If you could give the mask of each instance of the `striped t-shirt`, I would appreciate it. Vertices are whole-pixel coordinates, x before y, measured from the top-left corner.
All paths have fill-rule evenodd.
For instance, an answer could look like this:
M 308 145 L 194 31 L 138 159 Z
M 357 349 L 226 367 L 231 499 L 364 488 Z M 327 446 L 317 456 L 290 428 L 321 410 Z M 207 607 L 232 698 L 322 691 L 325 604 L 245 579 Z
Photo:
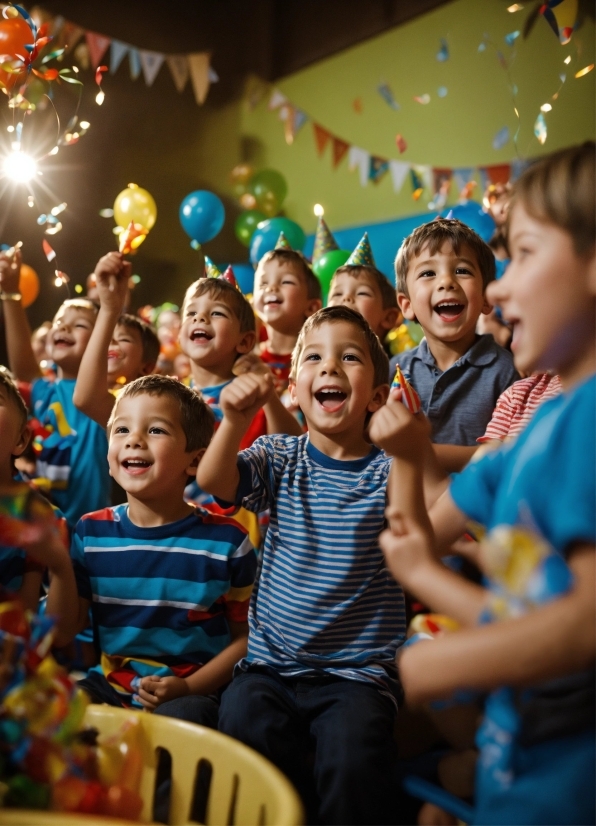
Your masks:
M 284 676 L 328 674 L 353 680 L 371 682 L 395 697 L 398 692 L 394 657 L 405 636 L 405 615 L 403 591 L 386 568 L 377 538 L 385 525 L 386 489 L 391 459 L 374 447 L 364 459 L 349 461 L 334 460 L 313 447 L 307 435 L 300 437 L 277 435 L 258 438 L 252 447 L 239 454 L 240 483 L 236 502 L 255 512 L 270 508 L 270 523 L 265 542 L 261 568 L 250 603 L 248 655 L 239 666 L 268 665 Z
M 476 440 L 480 443 L 498 439 L 502 441 L 513 438 L 521 433 L 533 417 L 536 410 L 544 402 L 562 393 L 562 386 L 558 376 L 545 373 L 537 373 L 514 383 L 502 393 L 498 400 L 491 419 L 483 436 Z
M 228 518 L 193 509 L 188 516 L 176 522 L 152 528 L 139 528 L 128 518 L 128 505 L 119 505 L 86 515 L 78 523 L 74 532 L 71 551 L 79 596 L 92 602 L 92 614 L 102 656 L 100 665 L 96 667 L 123 696 L 123 702 L 132 704 L 140 677 L 150 675 L 187 677 L 223 650 L 231 641 L 228 621 L 245 622 L 256 570 L 256 555 L 245 530 Z

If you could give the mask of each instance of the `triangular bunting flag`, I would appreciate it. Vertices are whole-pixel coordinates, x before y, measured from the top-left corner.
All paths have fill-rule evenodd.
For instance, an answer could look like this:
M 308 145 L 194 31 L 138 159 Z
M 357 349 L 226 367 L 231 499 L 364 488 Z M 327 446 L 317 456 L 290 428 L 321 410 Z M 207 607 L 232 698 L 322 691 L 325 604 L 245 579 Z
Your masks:
M 474 172 L 473 168 L 460 168 L 453 170 L 453 177 L 455 185 L 459 193 L 469 183 L 472 178 Z
M 189 69 L 186 55 L 169 55 L 166 59 L 169 68 L 175 85 L 178 92 L 181 93 L 186 85 L 189 75 Z
M 405 162 L 392 160 L 389 164 L 389 168 L 391 175 L 394 190 L 395 194 L 400 192 L 406 177 L 410 169 L 410 165 Z
M 293 250 L 288 240 L 282 230 L 279 236 L 275 246 L 275 250 Z
M 478 171 L 483 192 L 486 190 L 490 182 L 486 169 L 482 167 L 479 167 Z
M 511 175 L 511 168 L 510 164 L 503 164 L 499 165 L 494 165 L 485 167 L 486 172 L 491 184 L 505 184 L 509 182 Z
M 428 204 L 429 210 L 442 210 L 446 205 L 451 185 L 452 175 L 452 169 L 433 168 L 434 195 L 432 199 Z
M 414 168 L 411 168 L 410 171 L 413 192 L 412 193 L 412 198 L 417 201 L 421 196 L 424 190 L 424 183 L 421 178 L 417 173 Z
M 432 167 L 429 165 L 418 165 L 414 164 L 413 167 L 423 183 L 424 188 L 426 188 L 429 192 L 432 191 L 433 182 Z
M 139 77 L 141 70 L 141 66 L 140 57 L 139 53 L 137 49 L 131 47 L 129 50 L 129 60 L 130 74 L 132 79 L 135 80 Z
M 370 154 L 365 150 L 355 146 L 350 146 L 348 161 L 350 171 L 359 170 L 360 183 L 362 187 L 366 186 L 369 179 L 370 163 Z
M 104 36 L 88 30 L 85 34 L 86 40 L 93 69 L 96 69 L 100 63 L 109 46 L 111 41 L 110 38 Z
M 272 92 L 268 105 L 268 109 L 272 111 L 287 103 L 287 98 L 279 90 L 275 89 Z
M 316 264 L 323 255 L 331 251 L 339 249 L 339 247 L 322 216 L 319 216 L 316 230 L 312 260 L 313 265 Z
M 301 110 L 291 105 L 286 104 L 280 108 L 280 117 L 285 121 L 284 130 L 286 143 L 291 146 L 298 132 L 308 119 L 308 116 Z
M 350 149 L 350 144 L 334 136 L 333 137 L 333 143 L 332 147 L 333 151 L 333 169 L 337 168 Z
M 119 67 L 129 48 L 127 44 L 114 40 L 111 42 L 110 63 L 110 73 L 114 74 Z
M 370 156 L 369 179 L 373 181 L 376 185 L 380 182 L 389 169 L 389 162 L 382 158 L 375 156 Z
M 150 51 L 140 51 L 140 58 L 145 81 L 148 87 L 152 85 L 162 65 L 165 56 L 161 53 Z
M 61 29 L 57 45 L 60 47 L 64 46 L 67 52 L 71 51 L 85 33 L 84 29 L 69 21 L 66 21 Z
M 365 232 L 358 244 L 346 262 L 346 266 L 370 266 L 375 267 L 375 264 L 367 231 Z
M 209 53 L 196 53 L 188 55 L 188 60 L 191 80 L 196 101 L 200 105 L 204 104 L 209 88 L 209 65 L 210 57 Z
M 318 124 L 313 122 L 313 128 L 318 155 L 321 157 L 328 143 L 331 138 L 331 133 L 330 133 Z

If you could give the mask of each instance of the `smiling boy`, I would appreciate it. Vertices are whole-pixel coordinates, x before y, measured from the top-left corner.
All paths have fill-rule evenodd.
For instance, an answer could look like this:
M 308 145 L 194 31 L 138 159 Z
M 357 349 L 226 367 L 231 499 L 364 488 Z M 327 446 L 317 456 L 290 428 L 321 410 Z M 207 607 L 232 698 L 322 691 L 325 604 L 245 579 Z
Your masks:
M 419 321 L 426 338 L 415 348 L 400 354 L 391 361 L 391 378 L 398 364 L 411 381 L 421 398 L 423 410 L 431 422 L 433 442 L 443 445 L 466 446 L 465 450 L 448 450 L 447 464 L 455 462 L 448 470 L 460 470 L 476 449 L 476 439 L 484 434 L 498 398 L 504 390 L 519 378 L 510 353 L 495 343 L 491 335 L 476 335 L 478 317 L 491 312 L 491 306 L 485 298 L 485 287 L 496 277 L 493 252 L 472 229 L 456 219 L 437 219 L 419 227 L 403 242 L 396 259 L 398 303 L 405 319 Z

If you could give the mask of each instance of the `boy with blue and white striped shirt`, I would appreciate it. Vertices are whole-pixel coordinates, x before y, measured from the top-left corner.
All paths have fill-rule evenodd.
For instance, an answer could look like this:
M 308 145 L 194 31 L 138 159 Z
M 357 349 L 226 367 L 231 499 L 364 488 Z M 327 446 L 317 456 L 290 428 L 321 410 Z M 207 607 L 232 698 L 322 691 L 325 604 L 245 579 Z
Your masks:
M 383 527 L 391 459 L 366 439 L 366 428 L 371 416 L 383 406 L 389 393 L 387 358 L 378 339 L 360 314 L 342 306 L 321 309 L 306 321 L 293 354 L 290 390 L 293 403 L 301 408 L 310 430 L 306 436 L 264 436 L 238 455 L 238 447 L 244 431 L 270 391 L 270 377 L 249 373 L 240 376 L 221 392 L 223 420 L 200 465 L 197 476 L 200 485 L 220 499 L 256 511 L 269 507 L 271 514 L 260 573 L 250 602 L 248 655 L 237 665 L 234 680 L 222 698 L 220 729 L 250 745 L 279 765 L 303 793 L 309 785 L 303 771 L 305 754 L 313 737 L 317 744 L 314 769 L 320 823 L 393 823 L 391 769 L 394 753 L 393 726 L 401 691 L 393 658 L 406 635 L 403 589 L 387 573 L 377 539 Z

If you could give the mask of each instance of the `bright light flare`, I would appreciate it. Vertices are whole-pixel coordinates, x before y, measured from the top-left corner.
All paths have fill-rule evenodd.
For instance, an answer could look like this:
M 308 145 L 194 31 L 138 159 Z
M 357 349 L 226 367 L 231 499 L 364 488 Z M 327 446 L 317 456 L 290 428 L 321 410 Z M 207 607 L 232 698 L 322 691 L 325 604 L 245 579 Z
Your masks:
M 13 151 L 3 160 L 2 168 L 5 175 L 12 180 L 18 183 L 25 183 L 31 180 L 37 174 L 37 163 L 32 157 L 21 151 Z
M 550 112 L 552 109 L 552 105 L 548 103 L 544 103 L 540 108 L 541 111 L 545 113 L 548 112 Z
M 315 204 L 313 210 L 315 216 L 320 217 L 324 215 L 324 209 L 322 205 L 320 204 Z

